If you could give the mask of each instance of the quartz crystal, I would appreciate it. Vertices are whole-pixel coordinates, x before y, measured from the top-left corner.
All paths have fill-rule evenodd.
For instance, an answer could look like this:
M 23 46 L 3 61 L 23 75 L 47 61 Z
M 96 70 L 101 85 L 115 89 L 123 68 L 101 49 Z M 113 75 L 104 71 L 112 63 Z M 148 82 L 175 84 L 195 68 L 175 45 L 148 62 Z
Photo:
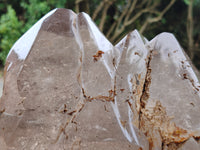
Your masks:
M 198 79 L 193 70 L 193 67 L 188 58 L 173 35 L 169 33 L 161 33 L 150 41 L 139 34 L 136 29 L 127 35 L 117 44 L 113 46 L 99 30 L 88 15 L 84 13 L 75 14 L 73 11 L 65 9 L 54 9 L 42 18 L 15 43 L 9 52 L 5 66 L 3 94 L 0 101 L 0 150 L 19 150 L 23 149 L 38 150 L 62 150 L 66 149 L 101 150 L 103 149 L 112 150 L 132 149 L 137 150 L 175 150 L 198 149 L 200 146 L 198 140 L 200 136 L 200 96 Z

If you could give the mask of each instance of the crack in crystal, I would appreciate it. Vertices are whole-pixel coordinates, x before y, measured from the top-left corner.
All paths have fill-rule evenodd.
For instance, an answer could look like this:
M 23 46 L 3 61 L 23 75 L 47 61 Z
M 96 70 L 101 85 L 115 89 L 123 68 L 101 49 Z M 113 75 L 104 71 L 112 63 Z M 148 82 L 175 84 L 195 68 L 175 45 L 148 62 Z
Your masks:
M 168 128 L 164 129 L 159 128 L 159 132 L 161 140 L 161 149 L 164 150 L 166 146 L 167 148 L 172 147 L 175 149 L 176 149 L 191 137 L 195 137 L 193 134 L 193 133 L 188 134 L 186 130 L 183 129 L 178 127 L 173 123 L 167 122 L 170 121 L 170 118 L 168 117 L 166 124 L 171 127 L 169 130 Z M 142 129 L 142 115 L 147 117 L 145 118 L 148 119 L 153 124 L 152 120 L 154 119 L 151 117 L 155 117 L 156 114 L 151 114 L 147 109 L 147 112 L 145 111 L 146 101 L 149 97 L 149 87 L 151 83 L 151 69 L 150 65 L 152 57 L 153 51 L 150 51 L 150 54 L 148 58 L 147 65 L 147 71 L 144 84 L 143 86 L 143 90 L 142 94 L 140 98 L 140 102 L 141 108 L 140 106 L 139 121 L 139 129 Z M 153 148 L 154 144 L 154 140 L 151 136 L 151 133 L 147 133 L 145 133 L 148 138 L 150 146 L 150 148 Z M 194 87 L 194 81 L 192 81 L 188 78 L 187 78 L 192 84 Z M 165 112 L 164 111 L 165 115 L 162 117 L 167 117 L 165 109 L 163 108 Z M 157 101 L 159 106 L 162 107 L 159 101 Z M 154 109 L 156 109 L 157 105 L 157 102 L 156 105 Z M 148 129 L 147 129 L 147 132 L 150 130 Z M 170 133 L 170 129 L 171 129 L 171 132 L 173 133 Z M 179 135 L 183 135 L 183 137 L 182 137 Z M 158 123 L 160 122 L 158 121 L 157 121 Z M 149 136 L 149 137 L 147 136 L 148 134 Z M 154 116 L 151 116 L 152 115 Z M 160 125 L 161 127 L 161 124 Z
M 81 103 L 79 102 L 76 107 L 77 107 L 77 108 L 73 114 L 72 112 L 72 116 L 70 120 L 68 119 L 64 125 L 65 126 L 60 126 L 60 127 L 57 137 L 55 141 L 55 143 L 57 143 L 62 134 L 63 133 L 64 133 L 67 126 L 71 123 L 73 123 L 73 122 L 77 115 L 83 108 L 85 104 L 86 103 Z
M 111 90 L 107 91 L 109 92 L 109 96 L 107 96 L 99 95 L 94 97 L 88 96 L 85 94 L 85 91 L 83 87 L 82 90 L 82 92 L 85 99 L 87 99 L 85 100 L 90 102 L 94 100 L 99 100 L 103 102 L 114 102 L 114 92 Z
M 141 109 L 145 107 L 144 99 L 145 100 L 147 100 L 149 96 L 149 87 L 151 83 L 151 71 L 150 64 L 152 57 L 153 51 L 150 51 L 150 53 L 147 59 L 146 66 L 147 71 L 146 72 L 145 81 L 144 81 L 142 93 L 140 97 L 140 103 L 141 107 L 140 105 L 139 118 L 139 130 L 140 128 L 140 124 L 142 112 Z

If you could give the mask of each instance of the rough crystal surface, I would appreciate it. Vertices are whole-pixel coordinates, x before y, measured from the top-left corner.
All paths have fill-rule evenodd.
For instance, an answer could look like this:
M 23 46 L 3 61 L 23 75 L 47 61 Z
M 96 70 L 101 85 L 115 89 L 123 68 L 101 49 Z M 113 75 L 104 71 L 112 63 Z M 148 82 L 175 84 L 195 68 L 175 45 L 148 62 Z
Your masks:
M 76 14 L 70 10 L 64 9 L 55 9 L 50 12 L 40 20 L 15 43 L 8 56 L 6 62 L 3 95 L 0 101 L 0 149 L 5 150 L 35 149 L 39 150 L 46 149 L 54 150 L 73 149 L 100 149 L 119 150 L 124 149 L 151 150 L 172 150 L 199 149 L 199 144 L 198 140 L 200 136 L 200 97 L 198 80 L 189 61 L 174 36 L 168 33 L 161 33 L 149 42 L 144 38 L 135 30 L 127 35 L 114 47 L 99 30 L 88 15 L 84 13 Z

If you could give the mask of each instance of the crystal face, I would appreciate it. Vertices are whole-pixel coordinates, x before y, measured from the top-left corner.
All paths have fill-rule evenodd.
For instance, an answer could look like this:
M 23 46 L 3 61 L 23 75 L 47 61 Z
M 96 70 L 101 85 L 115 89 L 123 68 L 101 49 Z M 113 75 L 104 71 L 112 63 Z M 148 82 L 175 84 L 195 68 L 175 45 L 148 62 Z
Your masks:
M 65 9 L 55 9 L 50 12 L 40 20 L 16 42 L 10 51 L 6 62 L 3 94 L 0 103 L 0 149 L 4 150 L 37 149 L 61 150 L 66 149 L 100 149 L 118 150 L 125 149 L 152 150 L 191 149 L 199 149 L 200 145 L 197 140 L 200 136 L 200 97 L 198 80 L 188 59 L 177 41 L 173 35 L 169 33 L 164 33 L 160 34 L 150 41 L 145 40 L 136 29 L 123 38 L 117 45 L 113 46 L 104 36 L 99 30 L 88 15 L 84 13 L 76 14 L 73 11 Z

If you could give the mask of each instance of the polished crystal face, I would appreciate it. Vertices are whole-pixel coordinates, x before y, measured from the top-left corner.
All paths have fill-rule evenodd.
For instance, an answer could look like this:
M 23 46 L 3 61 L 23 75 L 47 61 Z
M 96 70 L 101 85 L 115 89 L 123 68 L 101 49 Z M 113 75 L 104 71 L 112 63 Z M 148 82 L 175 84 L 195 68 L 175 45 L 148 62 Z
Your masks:
M 41 150 L 45 149 L 52 150 L 76 149 L 91 150 L 97 149 L 118 150 L 128 149 L 141 150 L 146 150 L 151 149 L 155 150 L 188 149 L 200 149 L 200 145 L 197 140 L 200 136 L 200 96 L 198 79 L 193 70 L 194 70 L 179 44 L 173 35 L 169 33 L 164 33 L 160 34 L 150 41 L 147 40 L 143 37 L 135 30 L 127 35 L 117 44 L 113 46 L 99 30 L 88 15 L 84 13 L 76 14 L 70 10 L 64 9 L 55 9 L 50 12 L 41 19 L 16 42 L 10 51 L 6 61 L 3 95 L 0 101 L 0 149 L 5 150 L 17 150 L 26 149 Z

